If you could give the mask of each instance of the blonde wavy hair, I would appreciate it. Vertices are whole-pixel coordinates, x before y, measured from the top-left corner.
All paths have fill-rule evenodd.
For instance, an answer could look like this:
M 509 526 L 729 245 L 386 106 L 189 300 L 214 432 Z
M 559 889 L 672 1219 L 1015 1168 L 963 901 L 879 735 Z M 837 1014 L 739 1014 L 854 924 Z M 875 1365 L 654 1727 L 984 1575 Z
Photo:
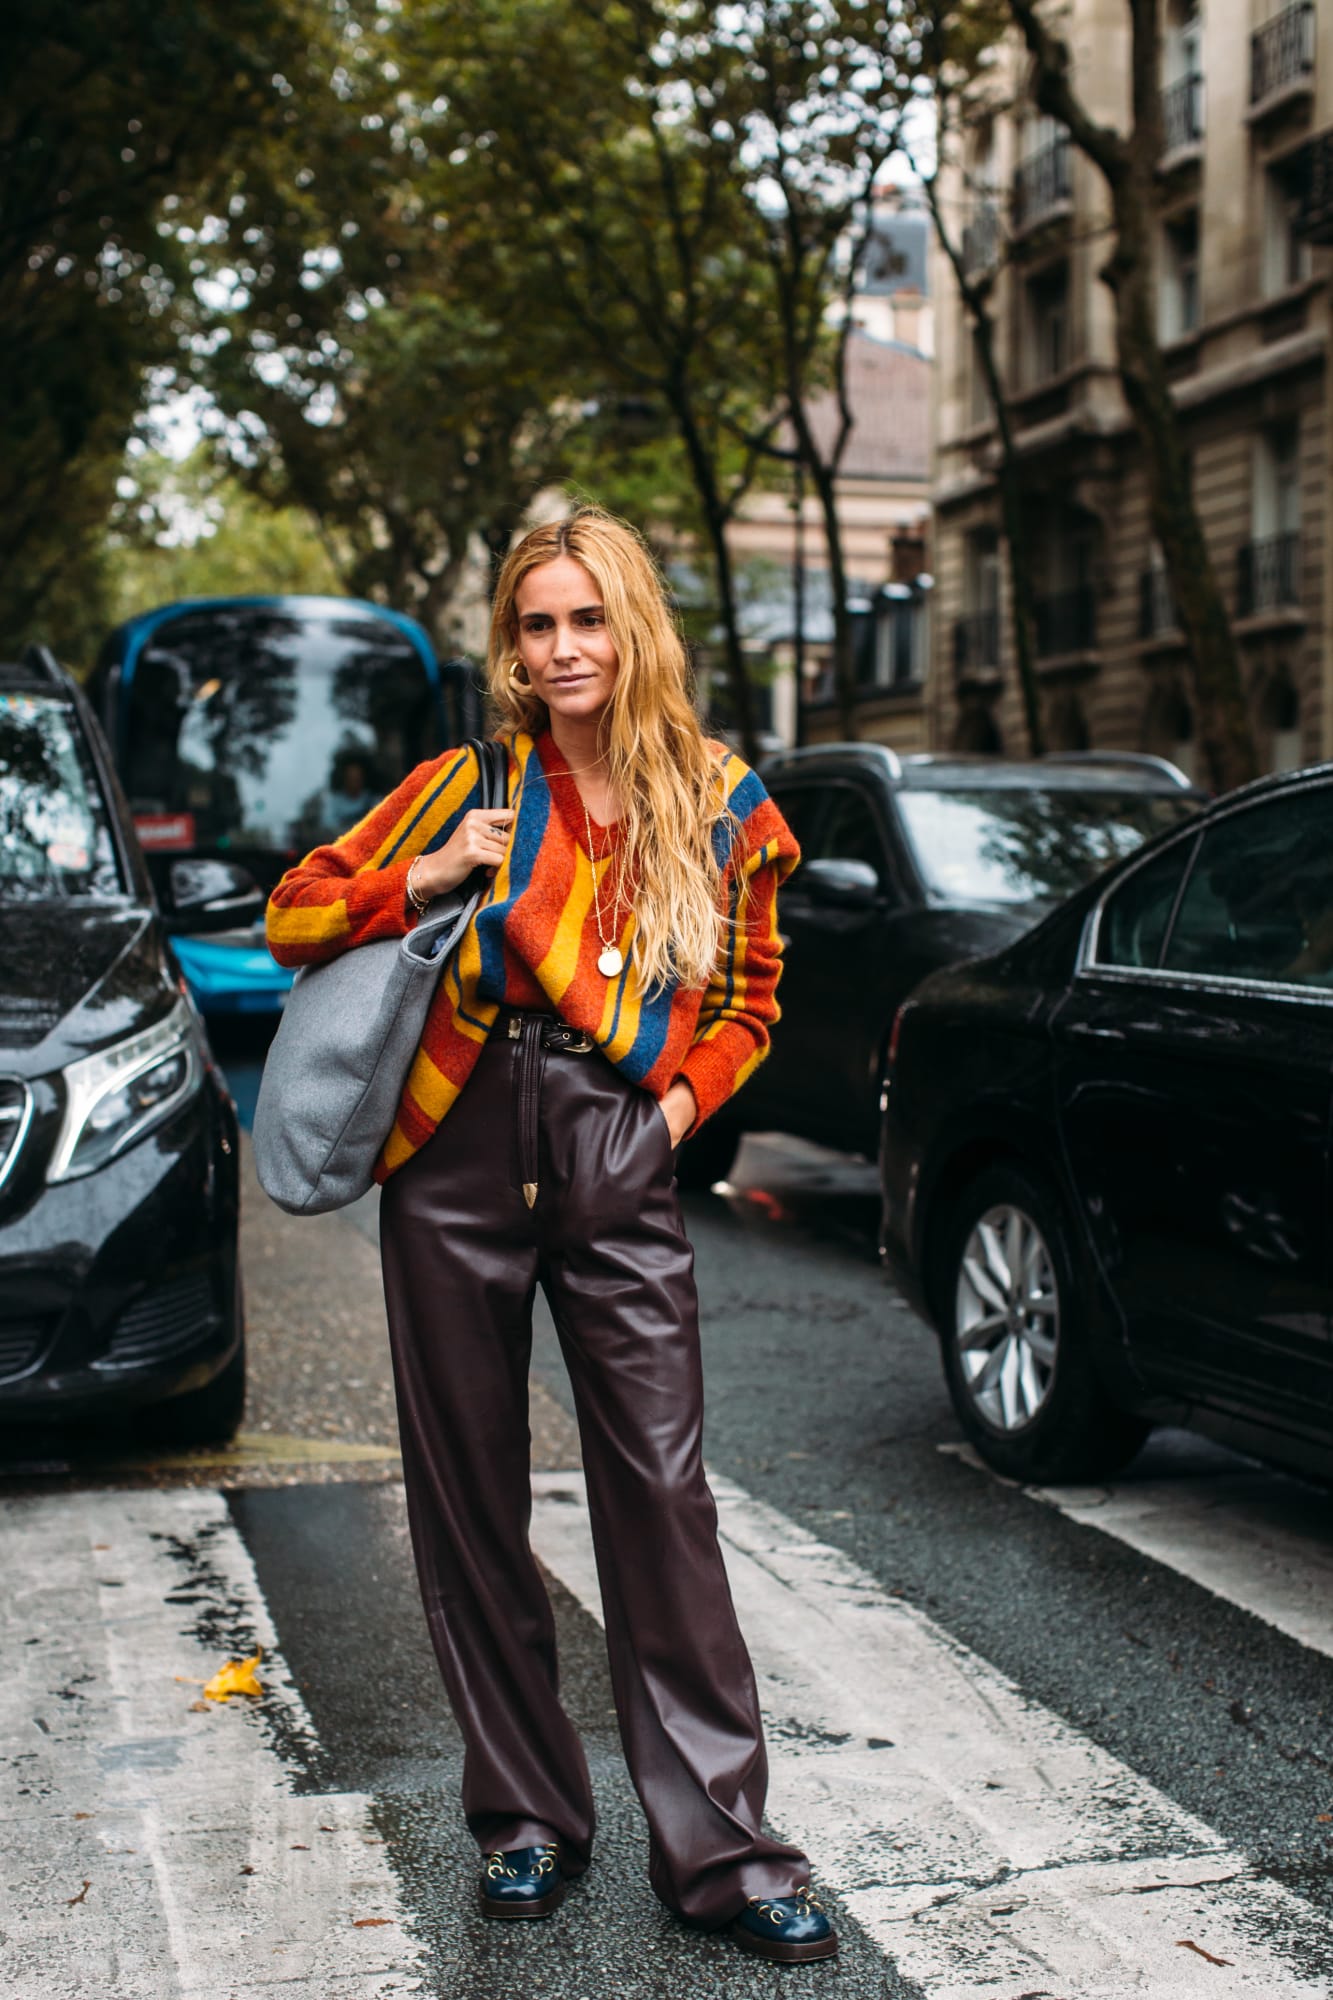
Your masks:
M 596 582 L 620 664 L 614 689 L 600 722 L 599 743 L 610 785 L 621 804 L 620 886 L 631 882 L 635 921 L 633 959 L 645 989 L 706 986 L 717 960 L 724 920 L 720 867 L 713 850 L 714 829 L 722 818 L 739 827 L 726 802 L 719 758 L 703 734 L 692 700 L 691 675 L 684 643 L 656 565 L 638 533 L 629 524 L 598 508 L 581 506 L 570 517 L 533 529 L 512 548 L 502 566 L 493 601 L 486 677 L 503 733 L 516 728 L 535 735 L 547 726 L 548 708 L 534 692 L 509 680 L 519 641 L 516 593 L 523 579 L 535 568 L 567 555 L 582 565 Z

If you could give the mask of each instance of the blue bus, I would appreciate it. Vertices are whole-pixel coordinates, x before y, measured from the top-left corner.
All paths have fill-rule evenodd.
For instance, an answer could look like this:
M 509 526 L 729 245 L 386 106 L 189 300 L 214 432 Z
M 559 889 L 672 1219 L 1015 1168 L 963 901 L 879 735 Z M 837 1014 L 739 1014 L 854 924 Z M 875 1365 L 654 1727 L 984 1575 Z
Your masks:
M 107 734 L 143 847 L 156 874 L 183 857 L 218 857 L 247 868 L 267 895 L 287 866 L 315 845 L 345 832 L 413 767 L 481 727 L 481 693 L 476 673 L 465 660 L 439 663 L 425 630 L 413 619 L 361 600 L 305 595 L 186 599 L 140 614 L 112 631 L 101 651 L 88 689 Z M 281 1008 L 292 977 L 270 959 L 260 923 L 239 931 L 176 938 L 174 947 L 195 998 L 206 1012 L 266 1012 Z

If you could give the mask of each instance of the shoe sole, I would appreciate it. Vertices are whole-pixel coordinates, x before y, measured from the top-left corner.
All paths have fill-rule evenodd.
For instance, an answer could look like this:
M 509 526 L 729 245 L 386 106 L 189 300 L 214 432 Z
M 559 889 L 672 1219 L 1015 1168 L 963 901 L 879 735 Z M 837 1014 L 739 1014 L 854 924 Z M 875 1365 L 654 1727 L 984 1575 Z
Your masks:
M 487 1896 L 484 1890 L 479 1891 L 479 1903 L 482 1914 L 488 1918 L 499 1920 L 539 1920 L 552 1915 L 564 1900 L 566 1885 L 562 1882 L 541 1897 L 521 1902 L 494 1899 Z
M 808 1963 L 831 1958 L 837 1955 L 839 1949 L 838 1936 L 834 1932 L 822 1939 L 793 1942 L 785 1942 L 776 1938 L 770 1941 L 759 1937 L 743 1927 L 735 1926 L 730 1935 L 742 1949 L 762 1958 L 779 1963 Z

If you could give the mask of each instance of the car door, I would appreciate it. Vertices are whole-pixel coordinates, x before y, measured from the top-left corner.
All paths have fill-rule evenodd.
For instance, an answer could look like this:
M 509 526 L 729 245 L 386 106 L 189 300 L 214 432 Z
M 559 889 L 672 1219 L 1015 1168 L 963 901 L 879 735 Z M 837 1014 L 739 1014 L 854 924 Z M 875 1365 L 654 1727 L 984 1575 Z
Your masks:
M 1088 930 L 1079 971 L 1054 1018 L 1058 1107 L 1068 1164 L 1125 1320 L 1132 1353 L 1148 1384 L 1310 1434 L 1326 1429 L 1330 1388 L 1330 1116 L 1333 1109 L 1333 786 L 1315 783 L 1239 807 L 1145 863 L 1114 890 Z
M 901 901 L 883 812 L 873 783 L 850 775 L 825 778 L 820 785 L 821 809 L 806 819 L 803 860 L 861 862 L 872 871 L 876 885 L 871 899 L 859 905 L 831 898 L 816 880 L 817 873 L 800 867 L 784 886 L 779 902 L 779 923 L 785 940 L 784 969 L 779 995 L 783 1015 L 769 1063 L 763 1065 L 764 1103 L 776 1124 L 841 1148 L 866 1150 L 875 1144 L 880 1049 L 887 1026 L 883 1002 L 888 920 Z M 775 788 L 774 797 L 788 820 L 805 808 L 797 788 Z

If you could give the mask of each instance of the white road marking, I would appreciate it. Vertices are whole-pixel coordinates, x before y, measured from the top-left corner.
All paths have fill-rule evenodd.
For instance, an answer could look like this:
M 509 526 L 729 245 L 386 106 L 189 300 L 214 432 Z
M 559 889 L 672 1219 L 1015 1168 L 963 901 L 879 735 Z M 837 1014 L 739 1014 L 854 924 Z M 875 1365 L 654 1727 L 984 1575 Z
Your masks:
M 1166 1477 L 1140 1476 L 1094 1487 L 1020 1487 L 1026 1494 L 1118 1539 L 1315 1650 L 1333 1656 L 1333 1497 L 1277 1472 L 1198 1444 L 1192 1453 L 1187 1446 L 1176 1452 L 1183 1464 Z M 939 1448 L 995 1478 L 970 1444 Z M 1172 1439 L 1153 1440 L 1161 1464 L 1168 1465 L 1175 1446 Z
M 278 1989 L 295 2000 L 377 2000 L 420 1989 L 418 1946 L 406 1933 L 398 1888 L 362 1795 L 295 1795 L 277 1741 L 310 1741 L 309 1716 L 283 1665 L 253 1567 L 220 1493 L 181 1490 L 14 1499 L 0 1507 L 0 1659 L 0 1753 L 8 1827 L 0 1851 L 0 1991 L 17 2000 L 258 2000 Z M 194 1710 L 202 1685 L 243 1638 L 264 1647 L 262 1711 L 240 1698 Z M 221 1635 L 214 1644 L 195 1635 L 205 1620 Z
M 1329 1993 L 1333 1929 L 1301 1900 L 1262 1877 L 1209 1827 L 1071 1728 L 840 1554 L 726 1480 L 714 1478 L 723 1543 L 737 1610 L 751 1648 L 770 1737 L 772 1823 L 808 1850 L 815 1870 L 902 1972 L 936 2000 L 1224 2000 L 1311 2000 Z M 555 1472 L 534 1479 L 533 1546 L 542 1562 L 595 1617 L 600 1606 L 581 1475 Z

